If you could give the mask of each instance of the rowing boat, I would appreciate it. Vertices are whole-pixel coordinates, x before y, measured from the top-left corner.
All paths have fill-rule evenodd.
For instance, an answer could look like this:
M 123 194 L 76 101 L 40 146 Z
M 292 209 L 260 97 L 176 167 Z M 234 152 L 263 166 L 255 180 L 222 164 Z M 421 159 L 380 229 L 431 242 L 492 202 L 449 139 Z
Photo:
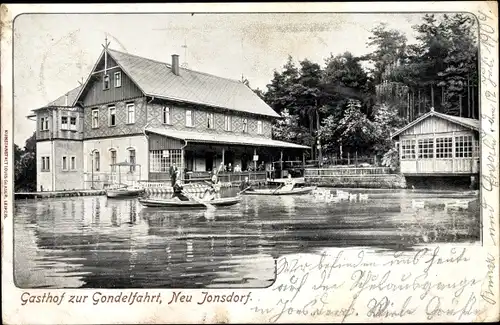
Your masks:
M 176 199 L 161 199 L 143 198 L 139 198 L 139 202 L 143 205 L 147 207 L 163 207 L 186 208 L 205 208 L 205 205 L 200 202 L 193 201 L 191 200 L 187 201 L 183 201 Z M 238 204 L 241 200 L 241 196 L 236 196 L 234 197 L 229 197 L 219 198 L 207 201 L 210 205 L 217 206 L 228 206 Z
M 315 187 L 302 187 L 300 188 L 295 188 L 291 190 L 269 189 L 255 189 L 251 191 L 247 191 L 241 194 L 250 195 L 297 195 L 306 194 L 312 191 Z
M 136 187 L 120 187 L 122 188 L 118 188 L 106 189 L 106 195 L 108 198 L 112 198 L 127 197 L 136 196 L 141 194 L 145 191 L 144 188 Z

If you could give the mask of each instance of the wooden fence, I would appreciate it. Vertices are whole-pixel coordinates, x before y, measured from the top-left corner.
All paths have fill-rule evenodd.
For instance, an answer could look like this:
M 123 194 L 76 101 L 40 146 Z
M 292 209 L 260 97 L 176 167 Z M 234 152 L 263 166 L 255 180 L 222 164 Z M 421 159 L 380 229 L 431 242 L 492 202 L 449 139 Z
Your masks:
M 393 170 L 388 167 L 362 167 L 340 166 L 324 168 L 305 168 L 305 178 L 331 177 L 344 176 L 353 176 L 360 175 L 358 176 L 371 175 L 383 175 L 392 174 Z

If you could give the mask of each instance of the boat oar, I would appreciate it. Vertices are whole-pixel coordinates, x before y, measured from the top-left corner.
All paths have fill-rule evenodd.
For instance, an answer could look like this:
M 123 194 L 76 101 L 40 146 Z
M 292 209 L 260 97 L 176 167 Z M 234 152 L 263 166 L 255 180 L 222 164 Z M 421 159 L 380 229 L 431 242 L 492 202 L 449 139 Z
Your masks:
M 215 206 L 205 201 L 198 198 L 194 195 L 189 194 L 184 191 L 181 191 L 182 194 L 188 198 L 196 202 L 204 205 L 209 209 L 215 209 Z
M 283 184 L 279 185 L 281 186 L 277 186 L 279 187 L 275 190 L 274 190 L 272 194 L 274 195 L 279 189 L 283 187 Z
M 246 188 L 242 190 L 237 193 L 239 195 L 243 193 L 252 187 L 250 186 L 246 187 Z

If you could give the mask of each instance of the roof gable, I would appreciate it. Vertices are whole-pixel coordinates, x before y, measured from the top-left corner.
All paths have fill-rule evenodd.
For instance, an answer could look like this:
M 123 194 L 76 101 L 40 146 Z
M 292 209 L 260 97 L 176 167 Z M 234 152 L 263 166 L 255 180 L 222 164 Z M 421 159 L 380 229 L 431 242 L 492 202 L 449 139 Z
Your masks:
M 411 128 L 420 123 L 424 120 L 430 117 L 434 116 L 448 121 L 462 126 L 470 129 L 478 131 L 480 127 L 480 121 L 475 119 L 459 117 L 437 112 L 432 109 L 428 112 L 397 131 L 390 136 L 393 138 L 397 136 L 403 132 Z
M 240 81 L 224 78 L 180 67 L 180 75 L 175 75 L 171 70 L 171 65 L 166 63 L 157 61 L 110 49 L 108 53 L 123 70 L 146 95 L 171 100 L 191 103 L 237 111 L 274 117 L 280 116 L 248 87 Z

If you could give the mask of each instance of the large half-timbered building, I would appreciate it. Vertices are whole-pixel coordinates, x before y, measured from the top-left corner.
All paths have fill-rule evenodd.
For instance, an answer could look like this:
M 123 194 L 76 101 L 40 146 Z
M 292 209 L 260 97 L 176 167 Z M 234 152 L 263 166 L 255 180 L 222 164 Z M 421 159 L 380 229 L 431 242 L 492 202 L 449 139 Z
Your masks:
M 60 190 L 90 188 L 101 188 L 112 182 L 112 173 L 117 168 L 115 164 L 128 163 L 125 177 L 121 182 L 152 181 L 165 181 L 169 179 L 168 169 L 174 163 L 180 168 L 183 178 L 201 178 L 220 165 L 232 165 L 236 172 L 254 170 L 260 165 L 283 159 L 283 152 L 289 156 L 300 157 L 307 147 L 272 139 L 271 124 L 279 115 L 242 82 L 179 67 L 179 55 L 172 55 L 169 64 L 106 48 L 101 54 L 86 81 L 80 86 L 42 108 L 35 109 L 31 117 L 37 120 L 37 190 Z

